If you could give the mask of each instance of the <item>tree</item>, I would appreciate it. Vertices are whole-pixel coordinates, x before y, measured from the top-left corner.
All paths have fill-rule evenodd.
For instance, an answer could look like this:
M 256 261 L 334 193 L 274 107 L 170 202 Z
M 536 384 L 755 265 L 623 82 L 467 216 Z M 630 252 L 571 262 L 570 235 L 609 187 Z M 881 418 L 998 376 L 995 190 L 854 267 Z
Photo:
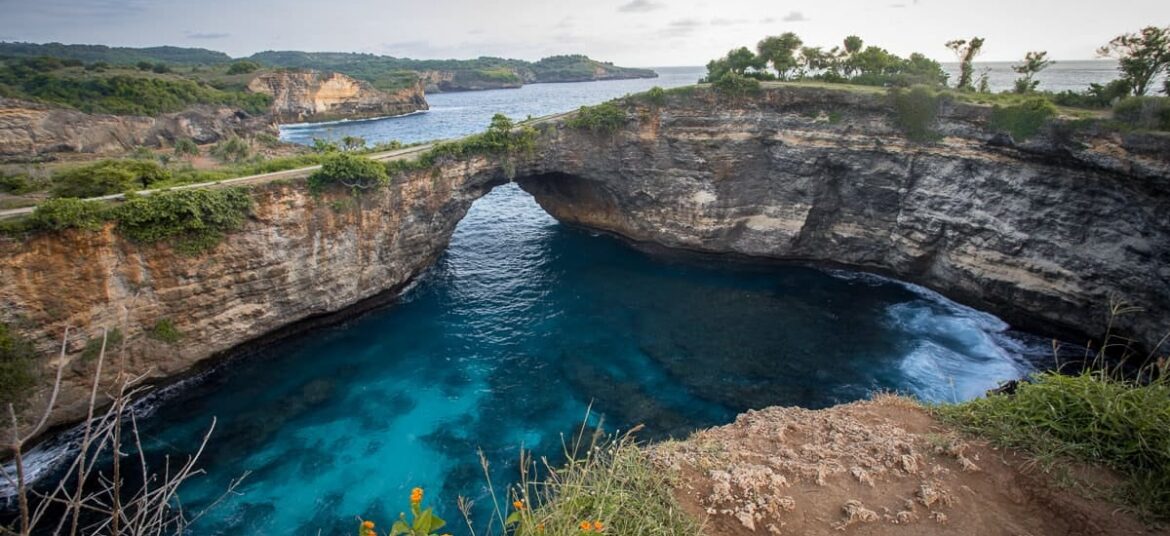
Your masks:
M 973 61 L 980 53 L 985 40 L 979 37 L 973 37 L 970 41 L 964 40 L 954 40 L 947 42 L 945 46 L 953 51 L 960 61 L 960 76 L 957 87 L 961 90 L 969 91 L 973 91 L 974 72 Z
M 197 144 L 191 138 L 182 138 L 175 141 L 173 150 L 175 155 L 186 158 L 199 156 L 200 150 Z
M 145 61 L 139 61 L 136 65 L 137 68 L 142 71 L 148 71 L 152 70 L 154 66 L 151 62 Z
M 730 51 L 722 58 L 710 61 L 707 65 L 708 73 L 705 82 L 716 82 L 728 73 L 744 74 L 747 69 L 760 70 L 766 68 L 766 60 L 759 57 L 746 47 L 741 47 Z
M 799 63 L 801 67 L 801 74 L 802 76 L 810 72 L 817 71 L 830 71 L 836 69 L 836 57 L 833 55 L 824 51 L 821 47 L 802 47 L 800 51 Z
M 227 70 L 227 75 L 234 75 L 250 73 L 260 69 L 260 65 L 252 61 L 246 60 L 241 60 L 232 63 Z
M 342 149 L 346 151 L 352 151 L 366 147 L 366 141 L 363 137 L 348 135 L 342 138 L 341 143 Z
M 1170 28 L 1161 28 L 1149 26 L 1137 33 L 1123 34 L 1116 37 L 1107 45 L 1097 50 L 1100 57 L 1116 57 L 1119 61 L 1119 70 L 1122 74 L 1122 78 L 1130 82 L 1134 96 L 1144 96 L 1153 80 L 1170 66 Z
M 757 50 L 759 54 L 759 58 L 765 62 L 765 66 L 770 63 L 781 80 L 786 80 L 796 72 L 800 65 L 795 55 L 804 43 L 795 33 L 787 32 L 779 36 L 769 36 L 760 41 L 757 45 Z
M 850 35 L 844 39 L 844 48 L 843 55 L 845 59 L 843 63 L 843 70 L 846 77 L 851 77 L 856 71 L 854 60 L 856 56 L 863 48 L 864 43 L 862 39 L 855 35 Z
M 53 178 L 54 185 L 52 192 L 55 197 L 66 197 L 87 198 L 148 188 L 154 184 L 170 179 L 172 174 L 156 162 L 137 160 L 106 160 L 97 163 L 75 168 L 56 174 Z
M 1047 59 L 1047 51 L 1031 51 L 1026 54 L 1024 61 L 1020 64 L 1012 66 L 1013 71 L 1023 76 L 1015 81 L 1015 93 L 1028 93 L 1034 91 L 1040 82 L 1032 79 L 1034 76 L 1054 63 L 1054 61 Z

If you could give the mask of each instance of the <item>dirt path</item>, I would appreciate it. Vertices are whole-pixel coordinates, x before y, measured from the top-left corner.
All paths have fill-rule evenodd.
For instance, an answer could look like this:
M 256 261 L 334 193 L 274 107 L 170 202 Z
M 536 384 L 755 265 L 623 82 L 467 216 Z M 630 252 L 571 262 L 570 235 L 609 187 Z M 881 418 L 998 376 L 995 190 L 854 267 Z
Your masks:
M 874 400 L 815 411 L 792 408 L 773 408 L 741 415 L 734 424 L 697 433 L 686 441 L 661 444 L 652 451 L 656 460 L 679 470 L 682 478 L 675 490 L 685 509 L 705 520 L 706 533 L 712 536 L 771 534 L 814 535 L 842 534 L 875 535 L 1027 535 L 1166 534 L 1162 530 L 1149 528 L 1111 502 L 1090 500 L 1057 485 L 1051 476 L 1029 469 L 1018 456 L 959 438 L 909 399 L 883 395 Z M 1096 470 L 1087 475 L 1096 481 L 1115 481 L 1109 474 Z

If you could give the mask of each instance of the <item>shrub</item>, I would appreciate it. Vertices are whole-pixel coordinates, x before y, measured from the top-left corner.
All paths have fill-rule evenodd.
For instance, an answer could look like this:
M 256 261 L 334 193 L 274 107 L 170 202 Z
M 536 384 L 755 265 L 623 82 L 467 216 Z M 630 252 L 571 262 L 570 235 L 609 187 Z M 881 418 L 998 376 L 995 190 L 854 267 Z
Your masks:
M 1132 97 L 1118 101 L 1113 108 L 1113 115 L 1115 119 L 1129 126 L 1141 129 L 1170 131 L 1170 98 L 1164 97 Z
M 273 147 L 278 146 L 282 143 L 278 136 L 265 132 L 261 132 L 254 135 L 254 140 L 267 147 Z
M 90 201 L 73 198 L 56 198 L 46 200 L 38 205 L 27 221 L 28 227 L 35 230 L 56 231 L 71 229 L 98 230 L 108 218 L 108 212 L 105 204 L 99 201 Z
M 314 138 L 311 148 L 316 152 L 321 154 L 341 151 L 338 144 L 329 140 L 320 138 Z
M 321 169 L 315 172 L 307 179 L 311 190 L 318 191 L 332 185 L 342 185 L 353 189 L 365 190 L 388 185 L 390 181 L 386 167 L 375 161 L 365 157 L 347 153 L 336 153 L 326 156 L 322 163 Z
M 566 121 L 566 125 L 572 128 L 588 130 L 595 133 L 612 133 L 624 126 L 626 119 L 626 114 L 624 110 L 612 102 L 608 102 L 593 106 L 582 106 L 575 115 Z
M 729 72 L 713 82 L 713 87 L 721 94 L 735 98 L 740 98 L 760 92 L 761 87 L 759 81 L 753 78 L 747 77 L 734 72 Z
M 662 87 L 654 86 L 645 93 L 646 101 L 655 106 L 660 106 L 664 104 L 666 99 L 666 92 Z
M 174 344 L 183 338 L 183 334 L 175 327 L 172 320 L 163 318 L 159 320 L 151 327 L 147 333 L 148 336 L 156 340 L 170 344 Z
M 0 406 L 11 404 L 19 407 L 25 402 L 27 395 L 35 385 L 37 380 L 36 365 L 36 352 L 31 343 L 20 336 L 13 328 L 6 324 L 0 322 Z
M 219 243 L 226 232 L 239 228 L 251 212 L 252 200 L 246 188 L 222 188 L 163 191 L 147 196 L 133 196 L 114 211 L 118 231 L 132 241 L 147 244 L 168 241 L 181 253 L 197 254 L 212 248 Z
M 236 136 L 232 136 L 219 142 L 211 148 L 210 153 L 211 155 L 222 162 L 240 162 L 247 159 L 252 154 L 247 142 Z
M 176 156 L 187 157 L 192 157 L 199 156 L 200 152 L 200 148 L 198 146 L 192 139 L 186 138 L 175 140 L 174 149 L 174 153 Z
M 1025 140 L 1037 134 L 1043 126 L 1051 117 L 1055 116 L 1057 111 L 1055 107 L 1048 99 L 1041 97 L 1027 99 L 1018 105 L 1004 106 L 994 106 L 991 117 L 990 126 L 993 130 L 1010 133 L 1015 140 Z
M 935 410 L 944 420 L 966 431 L 981 435 L 1002 446 L 1022 449 L 1051 464 L 1067 459 L 1106 464 L 1129 477 L 1125 498 L 1146 512 L 1165 519 L 1170 518 L 1170 387 L 1162 370 L 1162 379 L 1143 384 L 1113 379 L 1103 373 L 1087 372 L 1073 376 L 1042 372 L 1021 385 L 1013 395 L 998 394 L 956 405 L 940 406 Z
M 936 122 L 941 104 L 941 98 L 935 91 L 925 86 L 915 86 L 907 90 L 897 88 L 889 90 L 895 113 L 895 122 L 908 138 L 915 141 L 932 141 L 938 139 L 940 135 L 933 130 Z
M 172 178 L 170 172 L 155 162 L 139 160 L 105 160 L 100 162 L 72 169 L 58 174 L 53 177 L 54 186 L 52 192 L 55 197 L 74 197 L 79 198 L 94 197 L 148 188 L 152 185 Z
M 252 61 L 244 60 L 234 62 L 228 67 L 227 72 L 228 75 L 234 75 L 250 73 L 260 69 L 260 65 Z
M 0 174 L 0 192 L 10 193 L 15 195 L 19 195 L 31 192 L 37 189 L 35 182 L 28 175 L 10 175 Z

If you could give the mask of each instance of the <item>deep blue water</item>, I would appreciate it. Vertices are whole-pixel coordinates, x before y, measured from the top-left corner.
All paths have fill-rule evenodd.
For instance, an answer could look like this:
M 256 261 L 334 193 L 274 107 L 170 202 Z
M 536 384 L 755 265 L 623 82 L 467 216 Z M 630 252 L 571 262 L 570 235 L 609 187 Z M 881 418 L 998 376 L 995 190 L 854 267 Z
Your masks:
M 447 254 L 398 304 L 334 328 L 317 331 L 228 364 L 159 401 L 145 425 L 147 449 L 178 454 L 195 444 L 213 415 L 220 420 L 203 464 L 210 471 L 183 491 L 184 502 L 191 511 L 217 495 L 233 476 L 252 471 L 240 492 L 198 524 L 195 534 L 339 534 L 352 532 L 354 515 L 386 521 L 403 509 L 411 486 L 422 486 L 447 518 L 456 519 L 456 496 L 484 497 L 475 449 L 482 448 L 497 466 L 497 481 L 507 481 L 521 445 L 554 456 L 561 451 L 561 434 L 571 435 L 591 402 L 610 430 L 645 423 L 644 439 L 684 436 L 695 428 L 728 423 L 743 410 L 781 404 L 819 407 L 862 398 L 876 390 L 897 390 L 935 401 L 968 398 L 1032 368 L 1031 355 L 1043 355 L 1043 344 L 1011 331 L 995 317 L 956 304 L 923 289 L 867 275 L 790 266 L 740 264 L 724 260 L 642 254 L 616 239 L 564 227 L 544 213 L 526 193 L 509 184 L 478 201 L 458 228 Z

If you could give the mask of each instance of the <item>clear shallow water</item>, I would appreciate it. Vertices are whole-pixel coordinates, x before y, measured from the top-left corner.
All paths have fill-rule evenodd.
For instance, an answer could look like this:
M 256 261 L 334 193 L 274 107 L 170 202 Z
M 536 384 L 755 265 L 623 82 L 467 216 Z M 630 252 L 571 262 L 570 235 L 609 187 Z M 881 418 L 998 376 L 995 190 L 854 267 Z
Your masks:
M 195 510 L 220 493 L 233 476 L 252 471 L 241 492 L 199 523 L 195 534 L 340 534 L 352 532 L 354 515 L 388 521 L 404 507 L 411 486 L 423 486 L 446 518 L 455 520 L 457 495 L 483 498 L 476 449 L 481 447 L 497 467 L 497 482 L 507 481 L 521 445 L 552 456 L 560 451 L 561 434 L 571 435 L 591 402 L 610 429 L 646 423 L 645 439 L 684 435 L 695 428 L 727 423 L 744 410 L 782 403 L 818 407 L 859 399 L 876 390 L 899 390 L 930 400 L 968 398 L 1031 369 L 1045 348 L 992 316 L 952 303 L 926 290 L 872 276 L 799 267 L 747 265 L 700 258 L 670 258 L 639 253 L 616 239 L 564 227 L 543 212 L 526 193 L 508 184 L 476 203 L 458 228 L 447 254 L 399 304 L 331 329 L 321 330 L 228 364 L 161 401 L 144 425 L 147 448 L 157 455 L 185 452 L 215 416 L 220 420 L 203 463 L 210 470 L 182 493 L 187 510 Z

